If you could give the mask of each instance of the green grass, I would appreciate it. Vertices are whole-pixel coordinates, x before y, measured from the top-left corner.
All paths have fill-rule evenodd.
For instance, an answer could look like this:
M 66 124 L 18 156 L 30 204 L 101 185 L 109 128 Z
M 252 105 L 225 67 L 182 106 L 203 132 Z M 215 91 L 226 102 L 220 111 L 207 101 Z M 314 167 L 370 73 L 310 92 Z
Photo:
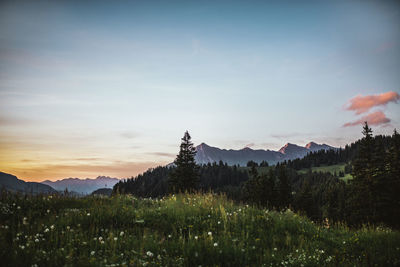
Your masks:
M 330 165 L 326 166 L 312 167 L 312 172 L 322 172 L 334 174 L 336 173 L 338 175 L 340 171 L 344 172 L 344 170 L 345 164 L 338 164 L 336 165 Z M 345 181 L 346 181 L 353 178 L 351 174 L 345 174 L 345 176 L 340 178 Z M 308 172 L 308 169 L 302 169 L 297 172 L 303 174 Z
M 272 266 L 337 266 L 372 265 L 387 266 L 400 264 L 400 233 L 386 228 L 365 228 L 356 231 L 350 230 L 344 226 L 320 226 L 290 211 L 281 213 L 250 206 L 236 204 L 222 196 L 194 194 L 173 196 L 159 200 L 139 199 L 129 196 L 117 196 L 110 198 L 89 197 L 79 199 L 53 196 L 27 197 L 3 196 L 1 200 L 0 225 L 0 257 L 4 266 L 180 266 Z

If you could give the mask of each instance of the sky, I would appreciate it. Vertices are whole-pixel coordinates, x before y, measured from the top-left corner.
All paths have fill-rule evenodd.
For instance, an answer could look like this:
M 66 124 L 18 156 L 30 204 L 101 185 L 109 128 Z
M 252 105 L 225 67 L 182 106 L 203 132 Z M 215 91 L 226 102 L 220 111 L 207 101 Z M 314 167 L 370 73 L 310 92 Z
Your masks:
M 195 146 L 203 142 L 216 147 L 238 149 L 246 147 L 277 150 L 287 142 L 303 145 L 311 141 L 339 147 L 355 141 L 361 137 L 361 124 L 367 119 L 375 134 L 391 134 L 394 128 L 400 129 L 400 5 L 398 1 L 300 1 L 250 1 L 0 1 L 0 170 L 30 181 L 54 180 L 69 177 L 94 178 L 101 175 L 123 178 L 134 176 L 149 168 L 172 162 L 179 149 L 180 139 L 188 129 Z

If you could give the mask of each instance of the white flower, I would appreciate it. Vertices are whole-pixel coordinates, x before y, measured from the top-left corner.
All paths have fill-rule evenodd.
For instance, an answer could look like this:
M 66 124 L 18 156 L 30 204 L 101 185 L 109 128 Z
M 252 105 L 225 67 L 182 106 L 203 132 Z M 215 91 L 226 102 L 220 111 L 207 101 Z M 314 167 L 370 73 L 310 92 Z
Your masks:
M 212 232 L 208 232 L 208 235 L 211 236 L 212 236 Z
M 161 261 L 162 257 L 161 259 L 161 255 L 159 255 L 158 254 L 157 259 Z
M 117 241 L 119 239 L 116 237 L 114 237 L 114 241 Z
M 193 237 L 196 239 L 194 240 L 198 240 L 198 236 Z
M 173 237 L 169 234 L 168 237 L 169 238 Z
M 38 243 L 39 241 L 39 239 L 35 239 L 35 242 Z
M 213 245 L 215 246 L 213 247 L 217 247 L 218 245 L 219 244 L 215 242 Z
M 124 234 L 124 232 L 122 230 L 120 233 L 121 238 Z
M 153 257 L 154 254 L 150 251 L 147 251 L 146 254 L 148 257 Z
M 103 239 L 101 236 L 97 239 L 100 241 L 104 240 Z
M 277 248 L 276 247 L 272 250 L 277 251 Z
M 51 230 L 52 230 L 56 227 L 53 225 L 50 226 Z
M 91 253 L 91 256 L 95 255 L 95 251 L 91 251 L 90 255 Z
M 90 213 L 87 213 L 87 216 L 90 216 Z
M 218 225 L 219 224 L 222 222 L 218 221 Z
M 50 213 L 50 211 L 51 210 L 47 209 L 47 213 Z
M 47 227 L 44 231 L 45 233 L 49 232 L 49 229 Z

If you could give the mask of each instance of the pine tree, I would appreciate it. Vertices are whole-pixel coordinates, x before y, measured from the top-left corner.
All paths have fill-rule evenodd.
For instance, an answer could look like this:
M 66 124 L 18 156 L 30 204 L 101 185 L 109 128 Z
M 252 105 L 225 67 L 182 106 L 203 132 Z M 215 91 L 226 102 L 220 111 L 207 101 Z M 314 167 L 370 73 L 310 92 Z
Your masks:
M 283 208 L 284 209 L 288 207 L 291 202 L 292 197 L 291 190 L 291 186 L 287 175 L 285 166 L 281 165 L 278 170 L 278 185 L 277 190 L 278 188 L 278 196 L 279 202 L 278 204 L 279 208 Z
M 383 212 L 385 221 L 391 226 L 400 227 L 400 170 L 400 135 L 395 129 L 393 133 L 389 150 L 387 154 L 386 164 L 387 176 L 387 184 L 386 188 L 388 196 L 387 197 L 387 206 Z
M 186 192 L 184 191 L 192 192 L 197 189 L 199 178 L 199 168 L 195 161 L 196 150 L 192 143 L 190 134 L 186 131 L 182 139 L 180 147 L 180 151 L 175 160 L 174 163 L 176 167 L 170 174 L 168 183 L 170 192 Z
M 362 132 L 364 136 L 360 142 L 358 154 L 353 163 L 353 170 L 352 174 L 353 178 L 351 181 L 352 185 L 351 191 L 350 207 L 349 214 L 353 223 L 358 224 L 368 222 L 372 222 L 375 220 L 376 212 L 376 206 L 374 202 L 374 174 L 375 168 L 374 164 L 375 160 L 374 147 L 374 140 L 372 136 L 372 131 L 367 122 L 366 121 Z

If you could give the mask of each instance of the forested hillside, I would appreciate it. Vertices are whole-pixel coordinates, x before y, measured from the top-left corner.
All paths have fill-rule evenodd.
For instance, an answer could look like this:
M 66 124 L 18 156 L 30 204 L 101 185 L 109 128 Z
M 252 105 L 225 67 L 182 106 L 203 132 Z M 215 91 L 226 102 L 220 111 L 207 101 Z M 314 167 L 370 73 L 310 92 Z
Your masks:
M 372 136 L 370 129 L 367 124 L 364 128 L 364 138 L 341 149 L 309 153 L 306 157 L 268 167 L 259 167 L 249 164 L 253 167 L 247 169 L 236 166 L 231 167 L 224 163 L 203 165 L 199 167 L 200 177 L 198 187 L 199 191 L 211 191 L 225 194 L 232 199 L 265 207 L 276 210 L 284 210 L 290 207 L 296 211 L 306 215 L 314 221 L 345 222 L 356 227 L 365 223 L 377 224 L 382 223 L 399 228 L 400 216 L 399 208 L 400 204 L 400 160 L 400 147 L 399 134 L 395 131 L 392 136 Z M 114 193 L 127 193 L 142 197 L 161 197 L 168 194 L 168 176 L 173 167 L 159 167 L 149 170 L 142 175 L 117 183 L 113 189 Z M 347 182 L 341 180 L 342 173 L 333 174 L 328 172 L 312 172 L 311 167 L 333 164 L 346 164 L 345 172 L 349 173 L 355 178 Z M 308 167 L 308 171 L 297 171 Z

